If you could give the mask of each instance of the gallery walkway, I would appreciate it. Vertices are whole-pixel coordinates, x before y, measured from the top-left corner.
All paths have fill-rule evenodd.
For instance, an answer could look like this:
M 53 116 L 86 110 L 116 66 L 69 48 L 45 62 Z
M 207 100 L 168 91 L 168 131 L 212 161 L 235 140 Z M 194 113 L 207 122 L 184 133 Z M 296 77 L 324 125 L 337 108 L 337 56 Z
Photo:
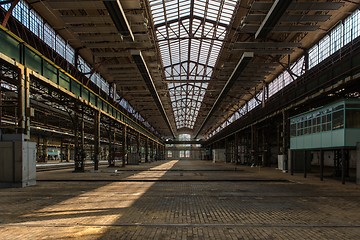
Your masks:
M 97 173 L 89 169 L 84 173 L 73 173 L 69 170 L 64 170 L 41 172 L 37 174 L 38 185 L 26 188 L 0 189 L 0 239 L 169 239 L 327 239 L 360 239 L 360 186 L 350 182 L 343 185 L 338 181 L 326 178 L 322 183 L 317 176 L 309 174 L 305 180 L 300 174 L 292 176 L 272 168 L 261 168 L 203 161 L 192 161 L 161 161 L 123 168 L 110 168 L 102 167 Z

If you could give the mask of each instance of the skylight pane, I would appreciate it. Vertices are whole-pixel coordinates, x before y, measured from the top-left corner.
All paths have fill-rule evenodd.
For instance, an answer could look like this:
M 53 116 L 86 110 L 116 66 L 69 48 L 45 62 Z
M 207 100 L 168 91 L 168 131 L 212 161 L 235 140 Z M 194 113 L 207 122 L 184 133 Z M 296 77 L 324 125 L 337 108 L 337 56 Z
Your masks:
M 156 26 L 156 39 L 159 46 L 161 58 L 162 58 L 166 80 L 179 82 L 168 83 L 170 99 L 172 103 L 173 110 L 177 128 L 193 128 L 200 108 L 205 95 L 208 84 L 202 81 L 211 81 L 212 73 L 221 50 L 224 39 L 226 35 L 227 29 L 237 4 L 237 0 L 196 0 L 191 8 L 191 0 L 169 0 L 165 1 L 155 0 L 150 0 L 150 4 L 153 20 Z

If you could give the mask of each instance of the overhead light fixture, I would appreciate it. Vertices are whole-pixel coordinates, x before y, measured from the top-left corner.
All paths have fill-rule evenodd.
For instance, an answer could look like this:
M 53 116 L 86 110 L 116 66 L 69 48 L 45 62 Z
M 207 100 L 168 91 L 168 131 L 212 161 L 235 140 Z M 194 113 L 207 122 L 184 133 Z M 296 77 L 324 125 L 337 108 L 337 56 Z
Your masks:
M 175 139 L 175 135 L 162 103 L 155 86 L 144 59 L 141 53 L 141 51 L 137 50 L 131 50 L 131 54 L 133 59 L 136 64 L 138 69 L 150 92 L 161 114 L 172 134 Z
M 261 38 L 260 39 L 267 37 L 267 36 L 272 30 L 286 11 L 292 2 L 292 1 L 279 0 L 275 0 L 275 1 L 270 9 L 268 13 L 255 34 L 255 39 Z
M 132 40 L 133 42 L 134 40 L 134 36 L 132 32 L 129 24 L 126 17 L 120 2 L 119 0 L 104 0 L 103 2 L 105 6 L 119 33 L 124 36 L 130 36 Z
M 198 138 L 197 137 L 207 122 L 210 118 L 211 115 L 217 110 L 221 103 L 227 95 L 230 90 L 235 82 L 240 76 L 243 71 L 254 56 L 254 52 L 244 52 L 241 58 L 238 63 L 224 87 L 216 100 L 211 109 L 205 118 L 202 124 L 196 134 L 194 138 Z

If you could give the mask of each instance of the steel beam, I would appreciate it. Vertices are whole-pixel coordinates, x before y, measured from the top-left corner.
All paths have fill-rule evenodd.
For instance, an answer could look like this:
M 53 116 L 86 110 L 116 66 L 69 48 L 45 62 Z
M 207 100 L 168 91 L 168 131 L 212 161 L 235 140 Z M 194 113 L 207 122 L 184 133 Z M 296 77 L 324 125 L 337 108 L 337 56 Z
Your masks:
M 323 11 L 336 10 L 343 6 L 345 4 L 342 2 L 320 2 L 310 1 L 308 2 L 292 2 L 288 8 L 288 10 L 295 11 Z M 273 4 L 271 3 L 273 2 L 264 2 L 258 1 L 260 2 L 256 2 L 252 3 L 251 8 L 252 11 L 269 11 L 269 10 Z
M 261 38 L 265 38 L 272 30 L 286 11 L 292 1 L 276 0 L 275 1 L 271 8 L 255 34 L 255 39 Z
M 132 51 L 131 53 L 134 60 L 139 70 L 141 75 L 147 86 L 164 120 L 172 134 L 172 135 L 175 139 L 175 134 L 173 130 L 168 117 L 166 113 L 163 105 L 153 81 L 144 59 L 140 51 Z
M 242 73 L 254 56 L 255 55 L 251 52 L 244 52 L 242 56 L 233 72 L 216 100 L 213 105 L 211 109 L 208 113 L 200 127 L 196 134 L 194 138 L 198 138 L 197 137 L 214 112 L 217 110 L 220 105 L 220 104 L 226 97 L 228 93 L 237 79 L 239 78 Z
M 298 42 L 235 42 L 232 49 L 234 50 L 238 50 L 257 49 L 273 49 L 273 48 L 277 49 L 282 48 L 294 48 L 301 47 L 302 44 Z

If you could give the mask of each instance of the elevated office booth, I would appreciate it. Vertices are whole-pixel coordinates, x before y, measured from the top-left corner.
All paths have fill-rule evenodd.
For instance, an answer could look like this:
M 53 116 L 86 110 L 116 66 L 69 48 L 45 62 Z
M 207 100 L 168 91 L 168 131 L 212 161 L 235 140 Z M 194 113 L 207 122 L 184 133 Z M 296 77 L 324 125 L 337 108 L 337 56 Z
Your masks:
M 356 156 L 353 165 L 358 166 L 360 156 L 358 156 L 357 145 L 360 141 L 360 99 L 343 99 L 316 109 L 294 116 L 290 118 L 290 144 L 291 154 L 289 164 L 292 171 L 306 171 L 310 169 L 311 152 L 317 151 L 321 152 L 321 156 L 320 167 L 322 172 L 324 166 L 323 151 L 334 151 L 334 174 L 343 178 L 348 174 L 349 164 L 349 155 Z M 357 175 L 359 177 L 359 168 Z

